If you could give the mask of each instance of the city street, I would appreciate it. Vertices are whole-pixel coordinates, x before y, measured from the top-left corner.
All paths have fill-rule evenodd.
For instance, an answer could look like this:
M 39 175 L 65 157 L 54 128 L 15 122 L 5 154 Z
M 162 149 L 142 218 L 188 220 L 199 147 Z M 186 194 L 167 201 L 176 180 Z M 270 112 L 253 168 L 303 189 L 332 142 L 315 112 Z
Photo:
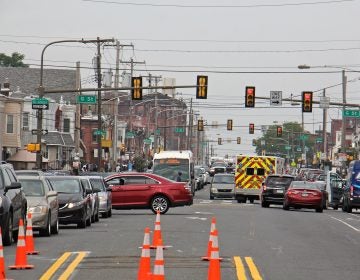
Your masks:
M 360 252 L 360 210 L 350 214 L 341 211 L 327 210 L 322 213 L 317 213 L 313 210 L 284 211 L 279 205 L 262 209 L 257 200 L 255 204 L 239 204 L 234 200 L 209 200 L 209 184 L 203 189 L 196 193 L 194 205 L 189 207 L 171 208 L 167 214 L 161 216 L 161 227 L 164 246 L 172 246 L 164 250 L 165 274 L 166 279 L 207 279 L 208 262 L 200 260 L 206 253 L 209 236 L 211 218 L 216 216 L 219 241 L 222 279 L 228 280 L 243 279 L 335 279 L 359 280 L 360 268 L 357 263 Z M 6 269 L 6 278 L 17 279 L 58 279 L 62 274 L 65 279 L 137 279 L 137 272 L 145 226 L 153 230 L 156 216 L 149 210 L 114 210 L 111 218 L 101 220 L 86 229 L 78 229 L 72 226 L 62 226 L 58 236 L 44 237 L 35 237 L 35 248 L 40 251 L 40 255 L 27 257 L 28 263 L 35 265 L 35 269 L 14 271 Z M 6 267 L 14 263 L 16 244 L 5 248 L 4 253 Z M 155 250 L 151 250 L 152 263 L 155 257 Z M 60 257 L 64 262 L 56 267 L 52 264 L 59 263 Z

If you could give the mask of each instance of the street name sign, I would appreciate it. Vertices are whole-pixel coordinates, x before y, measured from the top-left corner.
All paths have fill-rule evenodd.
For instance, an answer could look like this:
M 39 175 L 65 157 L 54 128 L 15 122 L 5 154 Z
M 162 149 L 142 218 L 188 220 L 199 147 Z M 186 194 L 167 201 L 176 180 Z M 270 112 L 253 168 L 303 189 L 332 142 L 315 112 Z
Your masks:
M 360 110 L 344 110 L 343 112 L 343 116 L 345 117 L 349 117 L 360 118 Z
M 176 127 L 175 129 L 175 133 L 184 133 L 185 131 L 186 130 L 182 127 Z
M 273 106 L 281 106 L 282 104 L 282 91 L 270 91 L 270 105 Z
M 78 95 L 77 98 L 77 103 L 94 104 L 96 104 L 96 96 L 94 95 Z
M 95 130 L 94 133 L 94 135 L 105 135 L 105 131 L 101 130 Z
M 48 110 L 49 108 L 49 103 L 48 99 L 44 98 L 34 98 L 36 99 L 32 99 L 32 109 L 39 109 Z

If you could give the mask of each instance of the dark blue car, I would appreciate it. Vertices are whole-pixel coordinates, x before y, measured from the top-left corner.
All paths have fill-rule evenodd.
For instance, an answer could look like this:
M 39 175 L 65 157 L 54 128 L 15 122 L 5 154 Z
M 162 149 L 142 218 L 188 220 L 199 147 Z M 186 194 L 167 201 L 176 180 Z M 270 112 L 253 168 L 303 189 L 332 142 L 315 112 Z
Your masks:
M 360 209 L 360 160 L 355 160 L 350 162 L 348 170 L 347 181 L 346 187 L 345 187 L 343 195 L 343 203 L 342 210 L 351 213 L 353 208 Z

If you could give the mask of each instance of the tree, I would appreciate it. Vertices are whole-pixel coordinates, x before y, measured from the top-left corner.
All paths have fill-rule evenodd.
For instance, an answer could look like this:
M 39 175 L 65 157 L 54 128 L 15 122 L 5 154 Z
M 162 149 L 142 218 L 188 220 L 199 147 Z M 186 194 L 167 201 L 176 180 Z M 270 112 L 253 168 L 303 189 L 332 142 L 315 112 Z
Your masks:
M 25 68 L 29 67 L 28 65 L 23 63 L 23 59 L 25 58 L 25 55 L 15 52 L 10 56 L 8 56 L 3 53 L 0 53 L 0 66 L 7 67 L 25 67 Z

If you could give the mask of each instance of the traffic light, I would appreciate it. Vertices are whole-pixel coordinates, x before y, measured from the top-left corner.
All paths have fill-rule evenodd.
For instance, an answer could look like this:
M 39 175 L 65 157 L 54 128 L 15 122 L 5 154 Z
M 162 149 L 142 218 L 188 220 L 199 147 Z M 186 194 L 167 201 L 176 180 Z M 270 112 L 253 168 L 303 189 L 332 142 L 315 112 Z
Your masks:
M 218 138 L 218 145 L 222 145 L 222 138 Z
M 312 112 L 313 94 L 313 92 L 302 92 L 302 112 Z
M 252 146 L 256 146 L 257 144 L 257 143 L 256 139 L 253 139 L 252 142 Z
M 142 100 L 142 77 L 132 77 L 132 82 L 131 84 L 132 88 L 131 90 L 132 100 Z
M 198 99 L 207 99 L 207 92 L 208 80 L 208 76 L 197 76 L 197 80 L 196 97 Z
M 228 119 L 227 122 L 227 130 L 232 130 L 233 124 L 233 120 L 232 119 Z
M 281 126 L 277 126 L 277 137 L 282 137 L 282 127 Z
M 248 86 L 246 87 L 245 98 L 245 107 L 255 107 L 255 87 L 253 86 Z
M 241 137 L 237 137 L 237 144 L 241 144 Z
M 254 125 L 255 124 L 251 123 L 249 125 L 249 134 L 254 134 Z
M 203 131 L 204 129 L 204 121 L 202 120 L 198 120 L 198 131 Z
M 120 155 L 125 155 L 126 149 L 125 144 L 121 144 L 120 153 Z

